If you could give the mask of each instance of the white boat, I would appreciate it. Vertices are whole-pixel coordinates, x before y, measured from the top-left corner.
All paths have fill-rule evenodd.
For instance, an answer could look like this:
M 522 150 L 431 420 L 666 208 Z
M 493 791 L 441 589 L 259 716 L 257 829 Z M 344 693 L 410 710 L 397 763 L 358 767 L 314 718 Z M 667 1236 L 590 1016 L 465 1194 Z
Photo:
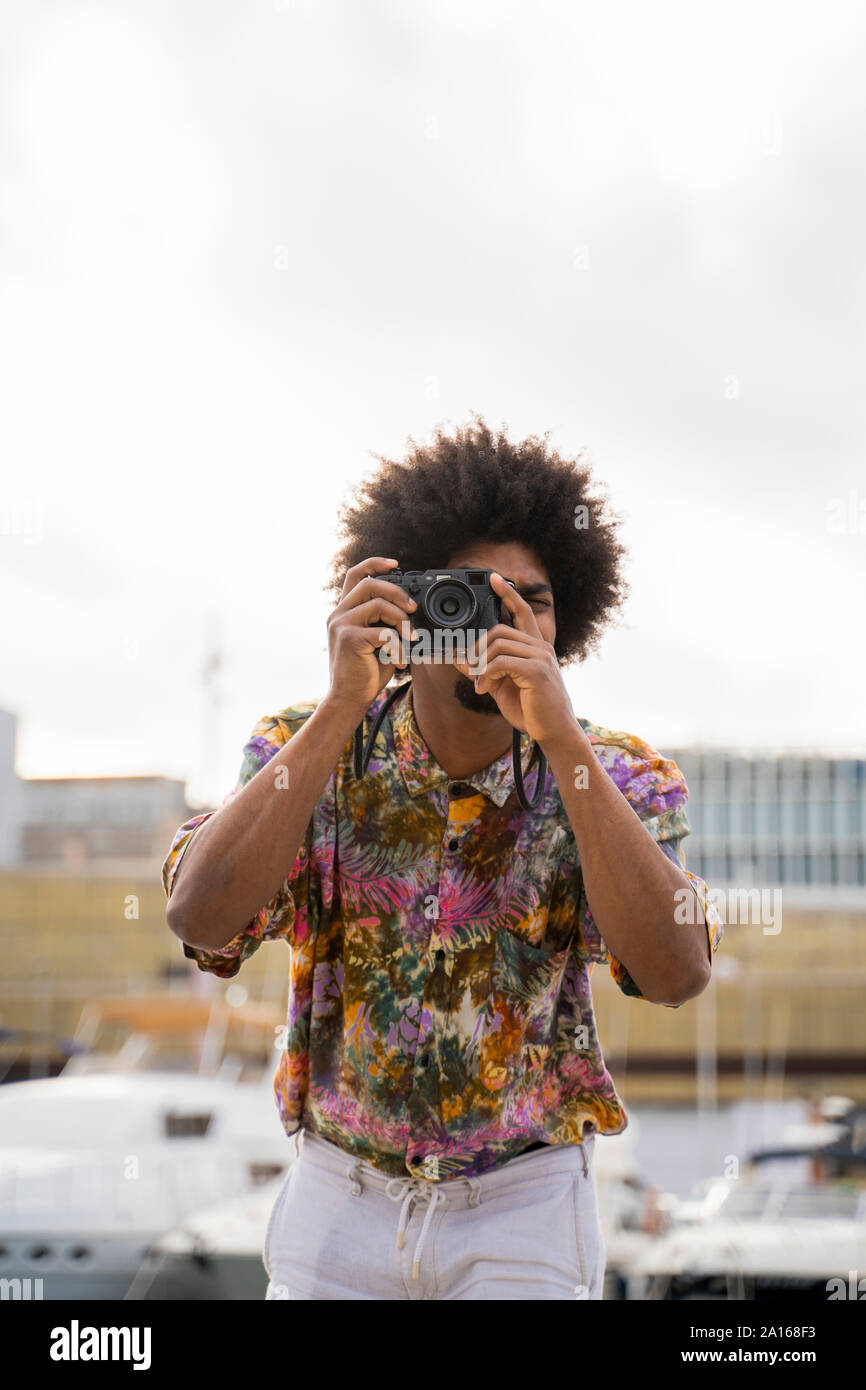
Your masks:
M 627 1128 L 622 1134 L 612 1136 L 596 1135 L 594 1149 L 594 1166 L 599 1216 L 606 1252 L 603 1296 L 605 1300 L 629 1299 L 633 1269 L 647 1247 L 651 1246 L 668 1226 L 676 1199 L 648 1181 L 637 1158 L 640 1136 L 640 1121 L 632 1115 Z
M 172 1231 L 164 1236 L 149 1250 L 127 1295 L 129 1299 L 158 1300 L 264 1300 L 268 1281 L 263 1261 L 263 1250 L 268 1221 L 283 1180 L 279 1177 L 246 1194 L 191 1213 Z
M 851 1272 L 866 1269 L 866 1188 L 842 1183 L 765 1187 L 721 1178 L 708 1186 L 700 1200 L 683 1214 L 666 1235 L 645 1250 L 633 1270 L 633 1296 L 648 1299 L 752 1300 L 770 1298 L 827 1300 L 836 1287 L 848 1287 Z
M 282 1180 L 277 1180 L 256 1192 L 194 1212 L 154 1245 L 129 1296 L 152 1300 L 171 1299 L 264 1299 L 268 1281 L 261 1256 L 268 1222 Z M 615 1299 L 626 1296 L 634 1263 L 666 1221 L 665 1195 L 647 1185 L 634 1162 L 638 1127 L 635 1121 L 623 1135 L 595 1137 L 595 1176 L 601 1225 L 607 1252 L 604 1298 Z
M 296 1154 L 280 1123 L 271 1089 L 276 1056 L 266 1047 L 280 1018 L 261 1004 L 228 1011 L 224 1005 L 173 997 L 104 1001 L 88 1008 L 80 1033 L 93 1037 L 103 1024 L 124 1021 L 133 1031 L 118 1055 L 75 1057 L 57 1077 L 0 1086 L 0 1278 L 14 1282 L 3 1287 L 37 1289 L 44 1299 L 119 1299 L 126 1296 L 150 1247 L 194 1210 L 248 1193 L 284 1174 Z M 196 1044 L 202 1071 L 189 1073 L 166 1069 L 157 1044 L 180 1032 Z M 259 1035 L 265 1060 L 250 1067 L 230 1045 L 239 1028 Z

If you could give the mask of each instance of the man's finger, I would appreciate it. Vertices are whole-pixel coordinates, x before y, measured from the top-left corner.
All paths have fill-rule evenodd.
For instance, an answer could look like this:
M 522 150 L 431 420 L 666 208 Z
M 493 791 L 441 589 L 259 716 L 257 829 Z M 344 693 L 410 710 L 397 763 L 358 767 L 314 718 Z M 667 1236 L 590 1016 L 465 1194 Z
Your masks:
M 514 587 L 503 578 L 499 573 L 494 571 L 490 577 L 491 586 L 502 602 L 503 607 L 509 612 L 516 628 L 533 635 L 541 637 L 534 613 L 530 606 Z

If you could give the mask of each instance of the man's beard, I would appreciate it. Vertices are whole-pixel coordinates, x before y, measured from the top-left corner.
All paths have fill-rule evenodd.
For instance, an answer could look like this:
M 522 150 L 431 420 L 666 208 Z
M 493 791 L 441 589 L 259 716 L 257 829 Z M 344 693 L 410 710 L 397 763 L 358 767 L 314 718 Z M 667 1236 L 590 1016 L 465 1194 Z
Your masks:
M 499 707 L 490 693 L 477 694 L 473 681 L 460 673 L 456 679 L 453 691 L 454 696 L 463 707 L 473 712 L 489 715 L 501 714 Z

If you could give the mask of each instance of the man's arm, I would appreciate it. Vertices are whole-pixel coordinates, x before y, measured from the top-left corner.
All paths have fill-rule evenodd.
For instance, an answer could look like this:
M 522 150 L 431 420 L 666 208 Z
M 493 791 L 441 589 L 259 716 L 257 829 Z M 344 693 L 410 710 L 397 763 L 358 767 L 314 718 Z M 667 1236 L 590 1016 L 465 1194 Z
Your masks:
M 286 867 L 294 864 L 317 802 L 342 753 L 373 700 L 396 670 L 379 652 L 390 644 L 391 626 L 406 639 L 411 635 L 410 615 L 418 604 L 399 588 L 378 577 L 398 565 L 397 558 L 373 556 L 358 563 L 347 571 L 340 601 L 327 619 L 331 688 L 309 719 L 234 797 L 200 825 L 187 845 L 174 878 L 165 918 L 171 930 L 191 947 L 220 951 L 274 898 L 286 879 Z
M 176 875 L 166 911 L 167 926 L 184 942 L 207 950 L 218 950 L 232 940 L 278 892 L 286 876 L 286 866 L 294 863 L 313 811 L 331 774 L 358 723 L 357 704 L 327 696 L 292 737 L 233 798 L 201 824 L 188 845 Z
M 711 977 L 711 930 L 700 899 L 686 873 L 667 856 L 595 755 L 590 741 L 576 717 L 562 679 L 554 645 L 543 638 L 529 603 L 495 571 L 490 584 L 513 620 L 510 627 L 499 622 L 488 631 L 481 669 L 474 682 L 477 693 L 490 692 L 506 719 L 537 742 L 547 758 L 576 839 L 587 901 L 606 946 L 612 950 L 646 1000 L 675 1007 L 702 992 Z M 476 675 L 469 663 L 455 663 L 468 675 Z M 586 768 L 587 779 L 574 776 L 578 767 Z M 684 901 L 692 910 L 681 913 Z
M 625 966 L 647 1001 L 676 1006 L 704 991 L 711 977 L 711 961 L 706 922 L 700 901 L 686 874 L 665 854 L 596 756 L 589 739 L 577 721 L 542 745 L 575 835 L 588 903 L 604 942 Z M 694 898 L 693 910 L 683 913 L 684 893 Z M 586 778 L 574 775 L 576 768 L 586 768 Z

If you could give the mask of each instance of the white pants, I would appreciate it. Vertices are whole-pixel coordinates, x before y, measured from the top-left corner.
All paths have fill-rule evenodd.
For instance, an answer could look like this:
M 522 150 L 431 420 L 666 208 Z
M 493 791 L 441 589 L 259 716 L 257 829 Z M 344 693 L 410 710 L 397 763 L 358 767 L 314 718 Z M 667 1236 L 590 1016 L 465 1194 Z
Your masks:
M 267 1300 L 428 1299 L 601 1299 L 606 1251 L 599 1222 L 593 1164 L 595 1132 L 591 1130 L 580 1144 L 557 1145 L 528 1152 L 481 1176 L 437 1182 L 409 1177 L 390 1177 L 310 1131 L 300 1131 L 298 1154 L 272 1208 L 262 1257 L 269 1279 Z

